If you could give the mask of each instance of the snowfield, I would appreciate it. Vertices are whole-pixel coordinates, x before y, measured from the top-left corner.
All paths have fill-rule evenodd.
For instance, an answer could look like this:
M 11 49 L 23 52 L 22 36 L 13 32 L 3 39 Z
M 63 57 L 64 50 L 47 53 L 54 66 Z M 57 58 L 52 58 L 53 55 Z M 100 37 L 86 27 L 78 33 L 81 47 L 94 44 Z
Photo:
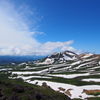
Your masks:
M 79 98 L 84 99 L 88 97 L 93 97 L 93 95 L 88 95 L 84 93 L 82 93 L 84 89 L 90 90 L 88 89 L 92 90 L 99 89 L 100 87 L 99 85 L 92 85 L 78 86 L 73 85 L 69 84 L 67 84 L 56 82 L 52 82 L 43 80 L 41 81 L 42 80 L 37 80 L 31 81 L 31 78 L 41 78 L 50 79 L 53 77 L 51 76 L 59 77 L 68 78 L 69 79 L 81 76 L 86 76 L 91 75 L 89 73 L 79 74 L 71 74 L 67 75 L 63 74 L 56 74 L 58 75 L 49 74 L 46 76 L 32 76 L 34 75 L 30 76 L 22 76 L 25 75 L 29 75 L 37 73 L 40 73 L 41 71 L 34 72 L 28 71 L 24 72 L 12 72 L 12 75 L 15 74 L 19 75 L 16 77 L 10 77 L 12 76 L 9 77 L 10 79 L 21 78 L 26 82 L 33 84 L 36 84 L 37 81 L 38 84 L 36 85 L 42 86 L 43 81 L 44 82 L 48 83 L 46 84 L 48 85 L 53 89 L 56 91 L 60 90 L 57 88 L 61 87 L 65 89 L 65 91 L 60 91 L 60 92 L 64 93 L 69 96 L 69 97 L 73 99 L 74 98 Z M 82 79 L 82 81 L 93 81 L 100 82 L 100 79 Z M 71 95 L 66 94 L 66 93 L 64 92 L 69 90 L 69 92 Z
M 89 90 L 95 90 L 100 89 L 100 85 L 98 85 L 100 81 L 100 59 L 97 58 L 100 58 L 100 55 L 96 55 L 91 53 L 83 54 L 79 56 L 77 54 L 67 51 L 60 53 L 62 52 L 55 53 L 47 57 L 43 60 L 43 63 L 40 59 L 40 62 L 38 61 L 33 64 L 29 63 L 24 63 L 27 66 L 23 67 L 23 63 L 21 64 L 19 64 L 19 71 L 14 70 L 10 72 L 12 73 L 9 77 L 10 79 L 21 78 L 26 82 L 33 84 L 38 84 L 36 85 L 42 86 L 43 81 L 44 82 L 48 84 L 50 87 L 56 91 L 62 92 L 63 93 L 67 95 L 71 98 L 80 98 L 84 100 L 88 97 L 93 97 L 93 95 L 88 95 L 85 93 L 83 93 L 83 91 L 84 89 Z M 65 89 L 64 91 L 57 89 L 60 87 Z M 97 85 L 91 85 L 91 83 L 94 84 L 94 83 Z M 70 81 L 64 81 L 68 79 Z M 57 82 L 52 82 L 52 81 L 56 81 Z M 91 78 L 94 77 L 96 78 Z M 74 84 L 76 85 L 71 85 Z M 90 85 L 85 85 L 88 84 Z M 98 97 L 100 96 L 99 94 Z M 60 79 L 62 80 L 59 80 Z
M 91 85 L 81 86 L 77 86 L 68 84 L 53 82 L 48 81 L 42 80 L 44 81 L 36 80 L 34 81 L 27 81 L 28 83 L 35 84 L 37 81 L 38 83 L 39 84 L 37 85 L 42 86 L 43 81 L 44 82 L 48 84 L 46 85 L 48 85 L 53 89 L 56 91 L 56 90 L 60 90 L 57 88 L 61 87 L 65 89 L 67 89 L 64 91 L 60 91 L 63 93 L 67 90 L 69 89 L 72 89 L 70 90 L 71 96 L 68 96 L 72 98 L 72 99 L 75 98 L 80 98 L 84 99 L 88 97 L 94 97 L 92 95 L 88 95 L 84 93 L 82 93 L 83 91 L 83 89 L 89 89 L 94 90 L 95 89 L 99 89 L 100 87 L 99 85 Z

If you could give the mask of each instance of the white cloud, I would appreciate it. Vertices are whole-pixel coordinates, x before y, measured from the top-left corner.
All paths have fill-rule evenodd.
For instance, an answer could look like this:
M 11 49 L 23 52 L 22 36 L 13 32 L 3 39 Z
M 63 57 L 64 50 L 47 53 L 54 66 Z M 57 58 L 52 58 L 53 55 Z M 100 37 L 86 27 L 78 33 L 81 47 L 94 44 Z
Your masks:
M 46 42 L 46 43 L 41 45 L 41 49 L 46 50 L 49 52 L 50 52 L 58 48 L 62 50 L 63 51 L 68 49 L 69 48 L 69 44 L 70 46 L 73 42 L 73 40 L 65 42 Z M 62 48 L 67 48 L 65 49 Z
M 23 6 L 18 7 L 18 9 L 10 2 L 4 1 L 6 0 L 1 0 L 0 3 L 0 55 L 44 55 L 52 53 L 58 49 L 58 47 L 61 51 L 68 50 L 75 51 L 75 49 L 74 48 L 70 46 L 73 42 L 71 39 L 71 41 L 63 42 L 47 42 L 43 44 L 39 43 L 32 35 L 37 34 L 43 34 L 43 32 L 39 32 L 34 28 L 32 29 L 33 31 L 30 30 L 30 21 L 28 20 L 28 16 L 30 15 L 34 15 L 35 13 L 30 10 L 28 6 L 25 5 Z M 37 22 L 36 21 L 36 19 L 34 19 L 33 23 Z

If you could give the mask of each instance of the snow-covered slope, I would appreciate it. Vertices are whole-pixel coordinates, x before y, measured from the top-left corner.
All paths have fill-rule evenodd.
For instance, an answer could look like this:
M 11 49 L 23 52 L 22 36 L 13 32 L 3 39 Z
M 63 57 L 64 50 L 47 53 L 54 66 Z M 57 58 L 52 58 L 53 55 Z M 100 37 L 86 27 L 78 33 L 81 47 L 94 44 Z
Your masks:
M 91 95 L 84 93 L 83 94 L 84 90 L 91 91 L 99 89 L 100 91 L 100 55 L 98 54 L 89 53 L 79 54 L 79 55 L 73 52 L 69 51 L 64 51 L 66 52 L 58 52 L 51 55 L 45 58 L 46 59 L 39 60 L 33 63 L 24 63 L 24 66 L 23 63 L 18 65 L 17 68 L 15 65 L 13 70 L 10 70 L 12 74 L 11 74 L 9 78 L 13 79 L 16 78 L 21 78 L 26 82 L 33 84 L 41 85 L 44 81 L 45 82 L 53 89 L 58 91 L 60 86 L 61 87 L 65 89 L 63 92 L 64 94 L 66 92 L 68 96 L 73 99 L 74 98 L 80 98 L 80 100 L 89 100 L 84 98 L 91 97 L 95 96 L 93 95 Z M 96 96 L 94 97 L 100 97 L 100 93 Z M 71 95 L 68 94 L 69 92 Z M 60 92 L 61 92 L 63 91 L 59 91 Z M 94 100 L 96 100 L 95 98 Z
M 64 52 L 57 52 L 48 56 L 40 62 L 38 60 L 38 66 L 40 64 L 44 65 L 53 64 L 65 63 L 69 63 L 72 62 L 71 66 L 74 65 L 83 63 L 87 62 L 87 64 L 86 64 L 87 66 L 88 62 L 94 61 L 94 65 L 95 63 L 95 62 L 99 60 L 100 59 L 100 55 L 95 54 L 91 53 L 87 53 L 79 54 L 79 55 L 71 51 L 66 51 Z
M 52 54 L 45 58 L 45 60 L 41 63 L 39 64 L 48 64 L 59 63 L 63 63 L 68 61 L 77 60 L 79 59 L 78 55 L 75 53 L 70 51 L 66 51 L 64 52 L 57 52 L 53 54 Z

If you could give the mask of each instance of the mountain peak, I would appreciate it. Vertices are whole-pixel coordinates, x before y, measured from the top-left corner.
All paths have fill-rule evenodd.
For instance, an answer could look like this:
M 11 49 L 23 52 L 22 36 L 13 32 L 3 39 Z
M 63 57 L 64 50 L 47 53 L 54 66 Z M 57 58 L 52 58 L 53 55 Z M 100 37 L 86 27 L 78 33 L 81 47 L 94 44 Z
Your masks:
M 45 58 L 44 62 L 42 63 L 45 64 L 50 64 L 57 63 L 61 63 L 73 60 L 75 60 L 79 59 L 78 55 L 75 53 L 71 51 L 66 51 L 62 52 L 57 52 L 52 54 Z

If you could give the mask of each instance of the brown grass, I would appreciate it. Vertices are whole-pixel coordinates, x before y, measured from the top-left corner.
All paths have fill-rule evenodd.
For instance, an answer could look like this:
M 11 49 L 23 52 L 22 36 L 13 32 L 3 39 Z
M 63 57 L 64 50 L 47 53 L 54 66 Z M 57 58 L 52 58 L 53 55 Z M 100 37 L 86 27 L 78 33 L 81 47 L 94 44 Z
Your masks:
M 86 90 L 84 89 L 82 93 L 86 93 L 88 95 L 93 93 L 94 94 L 100 92 L 100 90 Z

